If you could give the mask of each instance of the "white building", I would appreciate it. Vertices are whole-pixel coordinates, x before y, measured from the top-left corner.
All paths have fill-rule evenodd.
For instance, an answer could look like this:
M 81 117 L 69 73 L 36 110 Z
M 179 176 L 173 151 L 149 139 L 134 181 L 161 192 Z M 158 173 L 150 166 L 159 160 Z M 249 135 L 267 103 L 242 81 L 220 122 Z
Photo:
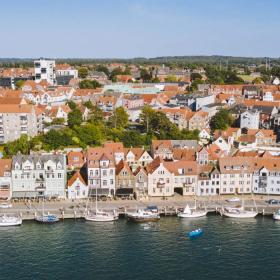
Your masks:
M 35 60 L 34 62 L 35 74 L 35 82 L 38 83 L 42 81 L 42 80 L 46 80 L 50 85 L 55 85 L 56 76 L 55 71 L 55 61 L 53 60 L 49 60 L 41 58 L 39 60 Z
M 250 129 L 258 129 L 259 127 L 259 123 L 260 115 L 258 111 L 256 110 L 249 110 L 244 112 L 243 112 L 240 117 L 240 128 L 243 129 L 243 128 Z
M 81 175 L 79 171 L 78 171 L 68 180 L 67 187 L 67 195 L 69 199 L 80 199 L 87 198 L 88 196 L 88 187 L 85 181 Z
M 11 176 L 11 172 L 12 160 L 10 159 L 0 159 L 0 200 L 9 200 L 11 197 L 12 191 Z
M 32 155 L 17 155 L 13 157 L 12 164 L 12 196 L 17 198 L 44 197 L 65 197 L 66 175 L 66 159 L 65 155 L 59 154 L 36 154 Z

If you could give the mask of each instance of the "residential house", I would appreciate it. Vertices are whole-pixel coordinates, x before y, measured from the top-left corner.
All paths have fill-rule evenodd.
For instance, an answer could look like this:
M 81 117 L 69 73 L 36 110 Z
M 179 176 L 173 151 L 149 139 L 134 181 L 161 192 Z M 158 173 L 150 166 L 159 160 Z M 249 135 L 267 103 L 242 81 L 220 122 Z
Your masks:
M 240 121 L 240 128 L 243 129 L 243 128 L 250 129 L 257 129 L 259 128 L 260 116 L 259 111 L 255 110 L 248 110 L 242 113 L 241 112 Z
M 138 199 L 145 198 L 148 196 L 148 176 L 146 170 L 142 166 L 138 166 L 136 170 L 133 172 L 134 177 L 135 188 L 134 186 L 135 197 Z
M 116 166 L 116 196 L 133 196 L 134 192 L 135 179 L 132 171 L 128 164 L 128 163 L 123 160 L 121 160 Z
M 67 155 L 67 164 L 68 168 L 72 169 L 78 169 L 82 168 L 86 161 L 84 153 L 81 151 L 69 151 Z
M 67 195 L 68 199 L 83 199 L 88 197 L 88 187 L 85 180 L 84 179 L 81 174 L 80 171 L 76 171 L 72 177 L 68 180 L 67 185 Z
M 145 166 L 153 161 L 153 159 L 147 151 L 143 148 L 136 148 L 130 147 L 132 148 L 128 148 L 124 149 L 125 153 L 125 157 L 124 158 L 127 163 L 128 163 L 132 170 L 133 171 L 135 171 L 138 167 L 139 166 L 145 167 Z
M 195 193 L 199 196 L 203 196 L 218 195 L 220 192 L 220 173 L 218 169 L 213 165 L 211 164 L 207 164 L 209 165 L 203 165 L 199 166 L 198 174 L 197 193 Z

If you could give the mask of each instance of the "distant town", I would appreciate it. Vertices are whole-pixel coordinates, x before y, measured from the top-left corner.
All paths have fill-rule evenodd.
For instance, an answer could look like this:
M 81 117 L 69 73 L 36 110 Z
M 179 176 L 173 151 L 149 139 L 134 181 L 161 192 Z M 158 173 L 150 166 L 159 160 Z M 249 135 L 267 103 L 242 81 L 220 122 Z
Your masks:
M 41 58 L 33 61 L 33 65 L 22 63 L 0 63 L 0 200 L 39 198 L 54 198 L 85 199 L 95 195 L 112 198 L 117 197 L 145 200 L 150 197 L 170 197 L 177 193 L 183 196 L 209 196 L 243 194 L 280 195 L 280 67 L 267 60 L 256 64 L 236 63 L 232 65 L 227 63 L 154 63 L 108 62 L 84 63 L 58 63 L 54 60 Z

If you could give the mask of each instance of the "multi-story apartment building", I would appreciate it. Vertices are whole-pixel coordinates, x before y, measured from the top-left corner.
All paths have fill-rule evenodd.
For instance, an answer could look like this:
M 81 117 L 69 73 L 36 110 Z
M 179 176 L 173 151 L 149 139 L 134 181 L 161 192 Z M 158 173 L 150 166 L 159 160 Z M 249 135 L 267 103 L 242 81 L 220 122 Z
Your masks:
M 259 127 L 260 118 L 260 114 L 259 111 L 255 110 L 249 110 L 244 112 L 243 112 L 240 117 L 240 127 L 241 129 L 245 128 L 250 129 L 258 129 Z
M 249 157 L 229 157 L 225 158 L 219 158 L 220 178 L 220 194 L 251 193 L 252 189 L 252 180 L 254 168 L 253 163 L 253 159 Z
M 34 62 L 35 74 L 35 82 L 38 83 L 42 81 L 42 80 L 46 80 L 50 85 L 55 85 L 56 81 L 55 66 L 55 62 L 54 60 L 50 60 L 41 58 L 39 60 L 35 60 Z
M 276 158 L 275 159 L 271 158 L 256 158 L 254 162 L 254 168 L 252 184 L 253 192 L 259 194 L 264 194 L 279 195 L 280 193 L 280 160 Z
M 203 196 L 216 195 L 220 193 L 220 171 L 211 164 L 208 165 L 204 165 L 199 167 L 199 171 L 197 189 L 197 193 L 195 193 L 199 196 Z
M 0 144 L 5 143 L 9 141 L 13 141 L 21 137 L 21 135 L 27 135 L 32 137 L 37 135 L 38 131 L 36 114 L 35 109 L 33 105 L 6 104 L 0 104 Z
M 13 157 L 12 162 L 12 196 L 17 198 L 44 197 L 65 197 L 66 175 L 66 159 L 65 155 L 59 154 L 42 154 L 22 155 L 20 154 Z
M 87 151 L 87 169 L 89 192 L 89 196 L 94 196 L 97 191 L 97 195 L 114 196 L 115 194 L 115 160 L 113 151 L 107 148 L 101 147 L 96 147 L 94 148 L 89 148 Z
M 133 175 L 134 173 L 135 190 L 135 194 L 137 198 L 143 198 L 147 196 L 148 196 L 148 176 L 146 171 L 143 167 L 139 166 L 134 172 Z

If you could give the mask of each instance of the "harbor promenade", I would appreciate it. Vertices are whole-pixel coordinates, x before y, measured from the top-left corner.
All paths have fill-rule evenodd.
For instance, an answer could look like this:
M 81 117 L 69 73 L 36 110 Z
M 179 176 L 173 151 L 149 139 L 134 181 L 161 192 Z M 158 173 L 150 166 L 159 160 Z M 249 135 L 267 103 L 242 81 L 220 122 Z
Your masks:
M 12 202 L 13 206 L 8 209 L 0 209 L 0 214 L 6 213 L 22 215 L 21 216 L 23 220 L 32 220 L 37 215 L 42 213 L 43 209 L 45 213 L 50 213 L 58 215 L 61 219 L 76 218 L 83 218 L 86 208 L 95 208 L 95 200 L 87 201 L 89 200 L 72 200 L 62 199 L 64 200 L 49 201 L 45 201 L 44 204 L 40 201 L 35 201 L 25 200 Z M 176 215 L 177 212 L 188 204 L 193 207 L 195 203 L 194 197 L 184 197 L 176 194 L 174 197 L 164 198 L 150 198 L 142 200 L 121 200 L 123 199 L 111 200 L 107 199 L 106 201 L 98 200 L 98 208 L 106 211 L 115 209 L 120 215 L 142 208 L 144 208 L 149 205 L 156 205 L 162 215 Z M 199 197 L 197 200 L 197 206 L 201 208 L 206 207 L 209 212 L 217 213 L 222 206 L 232 206 L 241 205 L 241 201 L 236 203 L 230 203 L 226 201 L 231 197 L 227 196 L 213 196 L 211 197 Z M 266 196 L 255 196 L 254 198 L 260 215 L 272 215 L 280 206 L 280 205 L 269 205 L 266 201 L 273 198 L 277 199 L 277 197 L 270 196 L 269 198 Z M 244 204 L 246 209 L 256 208 L 251 196 L 248 195 L 244 197 Z

